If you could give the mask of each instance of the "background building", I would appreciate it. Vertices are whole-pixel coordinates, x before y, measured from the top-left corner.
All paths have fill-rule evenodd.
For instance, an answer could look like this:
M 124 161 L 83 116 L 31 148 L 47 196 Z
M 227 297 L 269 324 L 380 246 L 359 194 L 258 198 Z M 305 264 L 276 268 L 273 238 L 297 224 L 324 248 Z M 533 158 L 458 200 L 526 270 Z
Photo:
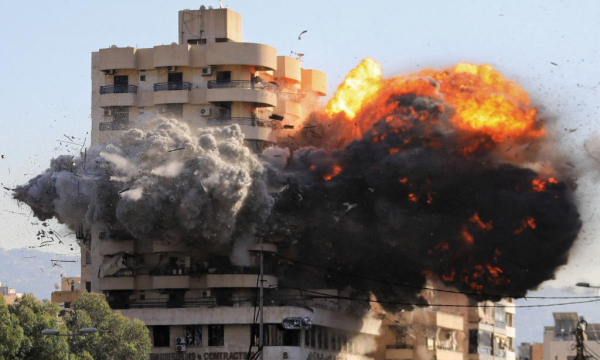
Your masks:
M 81 277 L 61 277 L 61 281 L 60 290 L 52 292 L 51 297 L 51 302 L 55 303 L 59 305 L 61 309 L 66 309 L 70 308 L 72 303 L 80 296 L 81 292 Z
M 518 360 L 543 360 L 543 349 L 544 345 L 541 343 L 522 343 L 518 347 Z
M 452 304 L 464 307 L 436 307 L 418 308 L 409 312 L 386 316 L 376 358 L 391 360 L 423 360 L 427 359 L 446 360 L 478 359 L 487 360 L 516 360 L 516 354 L 513 346 L 516 333 L 514 326 L 514 318 L 515 310 L 512 299 L 504 299 L 498 302 L 483 302 L 477 303 L 458 293 L 450 293 L 425 290 L 421 295 L 432 304 Z M 445 289 L 442 284 L 430 285 L 426 287 Z
M 544 328 L 543 357 L 548 360 L 574 360 L 576 355 L 575 342 L 575 332 L 580 318 L 577 312 L 553 313 L 554 321 L 554 326 L 548 326 Z M 600 324 L 587 324 L 587 328 L 584 334 L 584 344 L 587 352 L 586 356 L 593 358 L 598 358 L 600 353 Z
M 4 301 L 8 304 L 13 304 L 16 300 L 22 296 L 22 294 L 16 293 L 16 290 L 12 288 L 8 287 L 8 285 L 3 285 L 1 281 L 0 284 L 0 293 L 3 297 Z

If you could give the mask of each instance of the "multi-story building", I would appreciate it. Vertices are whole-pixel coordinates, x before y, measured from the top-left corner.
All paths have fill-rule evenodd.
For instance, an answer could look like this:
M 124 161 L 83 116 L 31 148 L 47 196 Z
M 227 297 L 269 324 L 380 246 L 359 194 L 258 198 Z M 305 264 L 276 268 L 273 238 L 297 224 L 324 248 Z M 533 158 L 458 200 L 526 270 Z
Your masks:
M 394 315 L 388 314 L 384 321 L 384 331 L 379 340 L 379 347 L 376 358 L 391 360 L 423 360 L 427 359 L 448 360 L 517 360 L 513 346 L 515 335 L 515 329 L 513 325 L 515 309 L 511 299 L 504 299 L 498 302 L 474 302 L 461 293 L 438 292 L 427 290 L 421 294 L 431 304 L 459 305 L 455 307 L 449 306 L 432 306 Z M 429 285 L 428 287 L 445 290 L 442 284 Z
M 15 289 L 11 288 L 7 285 L 3 285 L 1 281 L 0 284 L 0 293 L 7 304 L 13 304 L 16 300 L 22 296 L 22 294 L 17 293 Z
M 241 16 L 230 9 L 206 9 L 202 7 L 198 10 L 184 10 L 179 12 L 179 42 L 142 49 L 131 47 L 111 47 L 92 53 L 92 144 L 104 143 L 131 126 L 141 126 L 145 120 L 157 115 L 174 116 L 184 120 L 193 128 L 237 123 L 243 129 L 248 146 L 258 151 L 277 141 L 278 129 L 290 129 L 303 114 L 303 108 L 326 94 L 326 77 L 323 72 L 311 69 L 303 69 L 298 58 L 286 56 L 278 56 L 275 48 L 262 44 L 241 42 Z
M 61 281 L 60 290 L 52 292 L 51 297 L 51 302 L 55 303 L 59 305 L 61 309 L 69 309 L 74 301 L 80 296 L 81 292 L 81 277 L 61 277 Z
M 518 360 L 543 360 L 543 343 L 536 343 L 527 342 L 521 343 L 518 347 Z
M 276 49 L 267 45 L 241 42 L 241 16 L 228 9 L 207 9 L 201 6 L 200 10 L 179 11 L 179 42 L 146 49 L 112 47 L 92 53 L 92 145 L 109 142 L 128 128 L 143 126 L 145 121 L 157 116 L 177 117 L 193 128 L 238 124 L 243 131 L 248 146 L 256 152 L 275 143 L 285 130 L 293 127 L 303 115 L 303 110 L 326 93 L 326 75 L 318 70 L 302 69 L 300 59 L 287 56 L 277 56 Z M 273 244 L 261 244 L 248 250 L 254 262 L 251 266 L 232 266 L 228 256 L 208 255 L 200 249 L 133 238 L 93 227 L 76 231 L 82 245 L 82 283 L 88 291 L 104 292 L 112 309 L 118 309 L 126 316 L 142 320 L 149 327 L 153 345 L 151 359 L 183 358 L 188 359 L 244 359 L 249 351 L 257 351 L 257 323 L 258 261 L 259 247 L 266 253 L 278 252 Z M 263 284 L 266 289 L 264 301 L 265 359 L 327 359 L 343 354 L 345 359 L 370 359 L 362 355 L 378 333 L 381 320 L 371 316 L 352 316 L 346 306 L 335 299 L 315 299 L 296 291 L 277 290 L 278 279 L 267 263 Z M 286 329 L 281 325 L 286 319 L 313 324 L 309 329 Z M 335 290 L 318 290 L 335 296 Z
M 576 312 L 558 312 L 553 314 L 554 320 L 554 326 L 548 326 L 544 327 L 543 357 L 549 360 L 574 360 L 576 356 L 576 349 L 573 345 L 575 342 L 577 326 L 581 318 Z M 588 323 L 584 333 L 584 345 L 587 351 L 586 358 L 597 358 L 600 353 L 600 324 L 596 324 Z

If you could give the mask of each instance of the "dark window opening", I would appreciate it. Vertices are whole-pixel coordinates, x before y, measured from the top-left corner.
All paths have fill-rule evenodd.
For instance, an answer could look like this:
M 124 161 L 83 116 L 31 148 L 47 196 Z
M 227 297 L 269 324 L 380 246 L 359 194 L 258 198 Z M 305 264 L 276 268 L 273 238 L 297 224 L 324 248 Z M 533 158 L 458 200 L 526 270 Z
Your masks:
M 140 81 L 146 81 L 146 75 L 141 75 L 140 77 Z
M 195 45 L 203 45 L 207 43 L 206 39 L 188 39 L 188 44 Z
M 128 76 L 126 75 L 115 75 L 114 78 L 114 86 L 117 87 L 126 87 L 129 85 L 128 82 Z
M 153 326 L 154 347 L 170 347 L 170 327 L 168 326 Z
M 113 122 L 120 123 L 125 123 L 129 121 L 129 107 L 124 107 L 121 106 L 117 107 L 113 107 L 112 112 L 113 118 Z
M 208 346 L 224 346 L 224 325 L 209 325 L 208 328 L 208 335 L 209 337 L 208 342 Z
M 263 336 L 264 346 L 300 346 L 300 338 L 301 330 L 289 330 L 285 329 L 279 324 L 265 324 L 263 328 Z M 259 325 L 253 325 L 251 329 L 251 341 L 253 346 L 259 346 Z
M 217 38 L 216 37 L 215 42 L 220 43 L 224 42 L 228 42 L 230 41 L 226 38 Z
M 171 83 L 182 83 L 183 81 L 183 73 L 181 72 L 175 72 L 171 73 L 168 73 L 168 82 Z
M 91 292 L 91 281 L 86 281 L 85 288 L 86 286 L 86 291 L 89 292 Z
M 85 255 L 86 261 L 86 265 L 88 265 L 92 264 L 92 259 L 91 252 L 86 250 Z
M 183 292 L 170 293 L 169 296 L 167 304 L 167 308 L 181 308 L 184 306 L 185 300 L 185 292 L 181 291 Z
M 202 326 L 200 325 L 189 325 L 187 326 L 186 327 L 186 345 L 189 346 L 195 346 L 199 347 L 202 346 Z
M 219 103 L 215 103 L 216 115 L 214 116 L 218 119 L 223 120 L 227 120 L 231 119 L 232 107 L 232 103 L 230 102 L 217 102 Z
M 64 308 L 67 309 L 69 309 L 71 307 L 71 303 L 69 302 L 65 302 L 64 304 Z
M 230 82 L 231 80 L 231 71 L 220 71 L 215 75 L 217 75 L 216 78 L 217 82 Z

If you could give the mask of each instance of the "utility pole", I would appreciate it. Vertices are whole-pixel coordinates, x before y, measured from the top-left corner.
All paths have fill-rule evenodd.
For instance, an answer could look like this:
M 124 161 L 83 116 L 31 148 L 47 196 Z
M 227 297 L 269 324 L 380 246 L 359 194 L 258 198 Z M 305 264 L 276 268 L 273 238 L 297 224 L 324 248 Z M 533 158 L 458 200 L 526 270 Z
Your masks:
M 584 344 L 584 334 L 586 330 L 587 324 L 587 323 L 582 317 L 581 319 L 577 325 L 576 334 L 576 348 L 577 354 L 575 358 L 575 360 L 585 360 L 586 358 L 584 352 L 585 347 Z
M 264 292 L 263 288 L 264 282 L 263 256 L 263 249 L 261 245 L 260 258 L 260 286 L 259 309 L 260 314 L 259 337 L 259 342 L 260 360 L 264 360 L 263 344 L 264 340 L 264 311 L 263 296 Z

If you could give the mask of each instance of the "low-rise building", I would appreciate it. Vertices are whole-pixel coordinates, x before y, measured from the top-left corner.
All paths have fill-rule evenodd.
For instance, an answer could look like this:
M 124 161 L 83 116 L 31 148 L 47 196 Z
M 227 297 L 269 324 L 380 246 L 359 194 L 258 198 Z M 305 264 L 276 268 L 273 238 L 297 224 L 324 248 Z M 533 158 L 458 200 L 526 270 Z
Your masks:
M 577 326 L 579 322 L 582 318 L 575 312 L 558 312 L 553 314 L 554 322 L 554 326 L 548 326 L 544 327 L 543 358 L 550 360 L 574 360 L 576 356 L 576 349 L 573 345 L 575 342 Z M 588 323 L 584 335 L 584 344 L 588 358 L 596 358 L 600 352 L 600 324 L 596 324 Z
M 61 277 L 61 281 L 60 290 L 52 292 L 51 297 L 51 302 L 55 303 L 59 305 L 61 309 L 69 309 L 74 301 L 80 296 L 81 292 L 81 277 Z
M 537 343 L 525 342 L 518 346 L 518 360 L 543 360 L 543 343 Z
M 17 293 L 15 289 L 11 288 L 7 285 L 0 282 L 0 293 L 2 296 L 5 302 L 10 305 L 14 303 L 16 300 L 22 296 L 22 294 L 18 293 Z

